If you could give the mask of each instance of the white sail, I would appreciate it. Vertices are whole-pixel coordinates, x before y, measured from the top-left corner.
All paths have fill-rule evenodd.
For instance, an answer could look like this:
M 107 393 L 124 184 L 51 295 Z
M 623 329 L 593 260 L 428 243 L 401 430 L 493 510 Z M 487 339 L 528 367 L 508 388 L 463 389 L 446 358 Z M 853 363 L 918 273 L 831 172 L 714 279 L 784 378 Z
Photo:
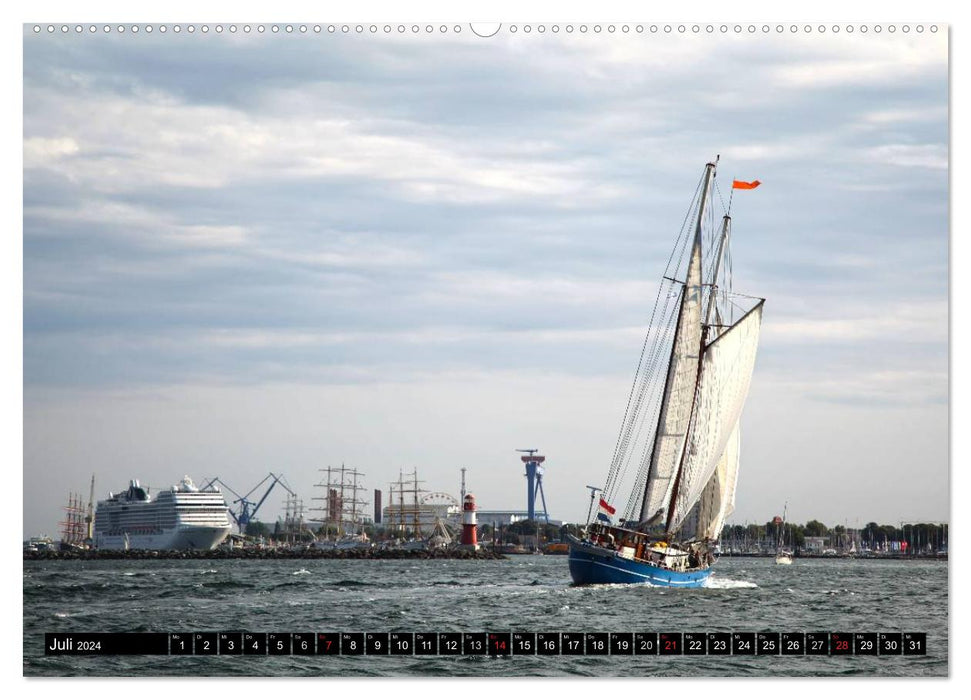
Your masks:
M 663 398 L 640 516 L 641 521 L 653 520 L 659 511 L 665 514 L 678 466 L 681 462 L 691 415 L 691 409 L 697 378 L 699 352 L 701 343 L 702 287 L 701 275 L 702 261 L 700 234 L 693 245 L 686 278 Z
M 735 498 L 740 450 L 739 424 L 736 424 L 728 440 L 725 450 L 698 503 L 698 521 L 695 530 L 695 539 L 717 539 L 727 518 L 734 510 Z
M 687 451 L 683 458 L 667 529 L 671 533 L 678 529 L 693 506 L 697 503 L 720 461 L 741 414 L 748 391 L 754 366 L 761 322 L 762 302 L 760 301 L 751 311 L 707 346 L 703 355 Z

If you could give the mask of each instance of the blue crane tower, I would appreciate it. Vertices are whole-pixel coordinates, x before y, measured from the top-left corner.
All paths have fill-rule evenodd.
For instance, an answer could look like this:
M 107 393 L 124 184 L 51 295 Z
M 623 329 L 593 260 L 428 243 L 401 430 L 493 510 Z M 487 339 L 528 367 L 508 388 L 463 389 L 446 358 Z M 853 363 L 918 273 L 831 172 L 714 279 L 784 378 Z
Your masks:
M 297 496 L 285 483 L 282 476 L 277 476 L 271 472 L 243 497 L 217 476 L 202 486 L 204 490 L 217 483 L 238 497 L 231 503 L 240 505 L 236 508 L 230 508 L 229 513 L 236 523 L 241 534 L 245 533 L 246 527 L 256 515 L 275 485 L 279 483 L 293 497 Z M 249 496 L 270 479 L 273 479 L 257 503 L 249 500 Z
M 518 449 L 515 451 L 526 453 L 520 458 L 526 467 L 527 489 L 527 511 L 529 520 L 535 520 L 535 498 L 538 491 L 542 501 L 544 514 L 547 524 L 549 520 L 548 513 L 545 501 L 545 495 L 542 485 L 542 477 L 545 469 L 541 466 L 545 460 L 545 456 L 536 454 L 539 449 Z

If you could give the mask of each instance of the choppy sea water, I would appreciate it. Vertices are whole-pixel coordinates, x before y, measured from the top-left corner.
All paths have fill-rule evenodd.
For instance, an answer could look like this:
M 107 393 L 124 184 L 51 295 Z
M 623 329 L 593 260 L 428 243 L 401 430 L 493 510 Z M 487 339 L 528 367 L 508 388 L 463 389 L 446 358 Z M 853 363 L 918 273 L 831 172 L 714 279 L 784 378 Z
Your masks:
M 686 590 L 627 585 L 571 587 L 566 556 L 518 556 L 498 561 L 426 560 L 296 560 L 29 562 L 23 564 L 24 674 L 28 676 L 485 676 L 946 676 L 948 672 L 948 579 L 946 562 L 830 560 L 798 560 L 791 566 L 777 566 L 772 559 L 720 559 L 707 588 Z M 44 657 L 44 632 L 191 632 L 232 630 L 264 632 L 691 632 L 745 631 L 808 632 L 927 632 L 927 656 L 887 657 L 559 656 L 463 657 L 341 656 L 174 656 Z

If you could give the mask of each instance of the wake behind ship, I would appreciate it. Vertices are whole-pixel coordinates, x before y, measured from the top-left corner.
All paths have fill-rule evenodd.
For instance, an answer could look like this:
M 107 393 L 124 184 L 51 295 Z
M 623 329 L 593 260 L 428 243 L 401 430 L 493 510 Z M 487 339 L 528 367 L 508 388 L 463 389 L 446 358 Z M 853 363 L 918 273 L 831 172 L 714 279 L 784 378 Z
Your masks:
M 596 491 L 602 491 L 597 522 L 588 526 L 583 540 L 570 537 L 569 567 L 574 584 L 639 583 L 675 587 L 697 587 L 705 584 L 715 560 L 715 546 L 727 516 L 733 511 L 739 460 L 739 423 L 754 368 L 764 299 L 731 294 L 731 260 L 728 251 L 731 218 L 727 211 L 717 231 L 708 202 L 715 189 L 716 162 L 708 164 L 692 204 L 694 236 L 684 227 L 666 268 L 604 489 L 591 487 L 591 513 Z M 627 497 L 626 508 L 617 525 L 612 521 L 617 509 L 609 503 L 615 497 Z M 753 189 L 761 183 L 735 181 L 731 189 Z
M 153 495 L 136 480 L 131 481 L 127 490 L 118 494 L 109 493 L 108 499 L 99 502 L 95 513 L 94 542 L 96 548 L 110 550 L 207 550 L 215 548 L 229 535 L 231 529 L 228 506 L 222 493 L 214 486 L 199 490 L 187 475 L 179 484 Z

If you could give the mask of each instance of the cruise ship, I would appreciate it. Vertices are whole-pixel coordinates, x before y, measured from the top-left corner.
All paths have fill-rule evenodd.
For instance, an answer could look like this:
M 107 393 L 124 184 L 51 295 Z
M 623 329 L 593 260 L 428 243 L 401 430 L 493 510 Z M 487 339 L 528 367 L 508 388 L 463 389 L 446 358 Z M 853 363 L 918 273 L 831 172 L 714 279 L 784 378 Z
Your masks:
M 187 475 L 179 484 L 153 495 L 135 479 L 131 481 L 127 490 L 117 494 L 109 493 L 108 498 L 99 502 L 95 513 L 94 532 L 94 547 L 109 550 L 129 549 L 148 550 L 206 550 L 215 548 L 229 535 L 231 528 L 228 508 L 224 497 L 215 486 L 199 490 Z

